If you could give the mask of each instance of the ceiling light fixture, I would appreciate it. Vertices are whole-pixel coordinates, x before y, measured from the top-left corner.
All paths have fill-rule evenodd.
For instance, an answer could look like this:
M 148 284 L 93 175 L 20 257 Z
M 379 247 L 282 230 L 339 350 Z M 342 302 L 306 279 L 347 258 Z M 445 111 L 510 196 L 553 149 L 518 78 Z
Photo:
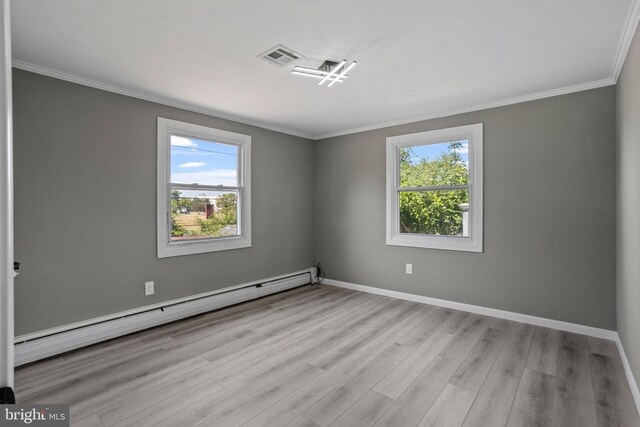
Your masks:
M 292 74 L 298 75 L 315 78 L 319 79 L 323 79 L 324 75 L 319 74 L 315 74 L 294 70 L 293 69 Z M 344 80 L 342 79 L 337 79 L 333 77 L 329 79 L 333 83 L 336 81 L 340 82 L 344 82 Z M 343 78 L 346 77 L 345 75 Z
M 337 76 L 331 83 L 329 83 L 328 87 L 330 87 L 337 81 L 346 75 L 346 73 L 354 67 L 357 63 L 354 61 L 338 75 Z
M 351 63 L 348 67 L 343 68 L 347 61 L 343 59 L 340 63 L 327 60 L 317 69 L 299 66 L 294 67 L 292 74 L 321 79 L 318 85 L 321 85 L 328 81 L 330 87 L 336 82 L 343 82 L 349 77 L 346 73 L 356 65 L 355 61 Z
M 324 76 L 328 74 L 330 72 L 319 69 L 318 69 L 300 66 L 295 66 L 294 71 L 300 72 L 306 74 L 311 74 Z
M 334 75 L 346 64 L 346 60 L 342 60 L 338 65 L 332 68 L 329 74 L 322 79 L 319 83 L 319 85 L 321 85 L 330 78 Z

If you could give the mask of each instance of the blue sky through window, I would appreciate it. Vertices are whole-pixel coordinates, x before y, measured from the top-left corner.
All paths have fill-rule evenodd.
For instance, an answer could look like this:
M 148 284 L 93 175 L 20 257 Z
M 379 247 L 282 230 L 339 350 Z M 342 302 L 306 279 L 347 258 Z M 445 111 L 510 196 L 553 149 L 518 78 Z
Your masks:
M 189 184 L 238 186 L 237 175 L 238 146 L 179 136 L 171 135 L 171 183 Z
M 433 160 L 443 154 L 450 152 L 449 148 L 450 142 L 440 143 L 407 147 L 407 149 L 411 149 L 412 153 L 410 160 L 413 164 L 419 163 L 423 158 L 428 161 Z M 468 139 L 459 141 L 462 145 L 461 149 L 457 150 L 463 161 L 468 165 Z
M 183 136 L 171 135 L 171 158 L 170 167 L 172 183 L 187 184 L 238 186 L 237 166 L 238 156 L 238 146 L 203 140 Z M 206 198 L 213 200 L 221 194 L 217 191 L 187 190 L 179 190 L 182 197 L 196 198 Z

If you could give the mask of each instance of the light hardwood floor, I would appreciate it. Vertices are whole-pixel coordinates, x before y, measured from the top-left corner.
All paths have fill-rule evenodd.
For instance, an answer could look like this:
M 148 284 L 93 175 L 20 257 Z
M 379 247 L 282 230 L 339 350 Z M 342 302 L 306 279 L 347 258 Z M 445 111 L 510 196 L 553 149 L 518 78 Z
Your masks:
M 16 376 L 17 399 L 23 403 L 70 403 L 72 425 L 77 426 L 388 426 L 640 426 L 640 421 L 614 342 L 458 311 L 325 286 L 306 286 L 117 339 L 17 369 Z

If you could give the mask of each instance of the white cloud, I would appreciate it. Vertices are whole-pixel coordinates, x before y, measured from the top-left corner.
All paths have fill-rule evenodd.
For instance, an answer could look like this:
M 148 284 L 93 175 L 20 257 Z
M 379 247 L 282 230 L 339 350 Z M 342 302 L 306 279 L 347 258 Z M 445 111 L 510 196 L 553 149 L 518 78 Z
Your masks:
M 457 152 L 460 154 L 464 154 L 468 153 L 468 147 L 467 145 L 463 145 L 461 148 L 457 149 Z
M 185 162 L 187 163 L 180 164 L 179 167 L 182 168 L 195 168 L 200 167 L 206 165 L 206 163 L 204 162 Z
M 174 183 L 190 184 L 213 185 L 220 185 L 233 186 L 237 185 L 236 171 L 232 169 L 218 169 L 213 171 L 193 172 L 189 172 L 171 173 L 171 181 Z
M 192 148 L 196 148 L 197 144 L 191 140 L 187 138 L 179 136 L 172 135 L 171 138 L 171 145 L 174 146 Z
M 174 156 L 182 155 L 183 156 L 196 156 L 200 157 L 209 156 L 219 157 L 222 155 L 215 153 L 200 151 L 196 148 L 184 147 L 180 147 L 172 146 L 171 155 Z

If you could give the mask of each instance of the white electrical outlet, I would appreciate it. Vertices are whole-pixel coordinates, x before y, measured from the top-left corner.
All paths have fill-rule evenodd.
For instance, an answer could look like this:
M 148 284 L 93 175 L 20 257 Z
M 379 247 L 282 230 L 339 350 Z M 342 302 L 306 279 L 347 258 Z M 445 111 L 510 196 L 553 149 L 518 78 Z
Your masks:
M 146 296 L 153 295 L 154 293 L 154 282 L 152 281 L 148 282 L 145 282 L 145 294 Z
M 411 275 L 412 273 L 412 264 L 408 263 L 406 265 L 406 274 L 407 274 Z

